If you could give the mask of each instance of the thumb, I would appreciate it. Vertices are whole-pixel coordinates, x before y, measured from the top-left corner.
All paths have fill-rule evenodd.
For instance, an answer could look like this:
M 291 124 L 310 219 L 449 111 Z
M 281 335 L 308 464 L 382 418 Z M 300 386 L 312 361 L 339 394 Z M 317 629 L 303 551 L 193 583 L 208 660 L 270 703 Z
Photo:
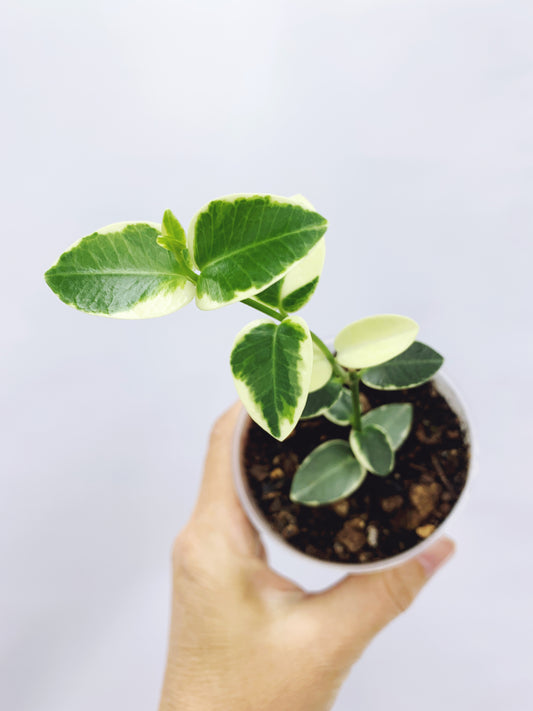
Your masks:
M 396 567 L 371 575 L 350 575 L 325 592 L 310 597 L 307 601 L 309 608 L 315 607 L 311 613 L 320 617 L 336 646 L 345 650 L 351 658 L 350 663 L 354 661 L 378 632 L 402 612 L 407 609 L 430 578 L 453 554 L 455 547 L 453 541 L 447 538 L 442 538 L 418 556 Z

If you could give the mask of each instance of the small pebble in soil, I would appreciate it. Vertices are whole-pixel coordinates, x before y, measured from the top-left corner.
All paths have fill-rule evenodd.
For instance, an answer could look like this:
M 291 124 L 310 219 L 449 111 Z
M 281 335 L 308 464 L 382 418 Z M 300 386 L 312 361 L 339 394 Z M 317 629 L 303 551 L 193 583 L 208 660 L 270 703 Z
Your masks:
M 403 504 L 403 497 L 400 495 L 393 495 L 395 496 L 386 497 L 381 500 L 380 504 L 383 511 L 387 513 L 390 513 L 400 508 Z
M 284 476 L 284 471 L 280 467 L 276 467 L 270 471 L 270 478 L 273 479 L 282 479 Z
M 439 498 L 442 489 L 438 483 L 434 482 L 430 484 L 415 484 L 410 487 L 409 496 L 411 502 L 420 514 L 422 519 L 426 518 L 433 509 Z
M 252 464 L 249 469 L 250 473 L 256 480 L 261 482 L 268 477 L 269 471 L 268 467 L 264 465 L 258 464 Z
M 365 544 L 367 539 L 365 534 L 361 529 L 361 522 L 364 529 L 364 522 L 357 518 L 347 521 L 337 535 L 336 540 L 351 552 L 354 553 L 360 550 Z
M 347 500 L 343 500 L 331 505 L 336 514 L 344 518 L 346 517 L 349 511 L 349 503 Z
M 422 522 L 426 516 L 418 510 L 414 509 L 410 509 L 407 511 L 406 522 L 406 528 L 409 530 L 413 530 L 417 528 Z
M 339 542 L 335 541 L 333 545 L 334 550 L 337 554 L 337 555 L 341 556 L 345 553 L 345 549 L 343 545 Z
M 426 425 L 420 424 L 416 430 L 416 437 L 418 441 L 424 444 L 431 445 L 437 444 L 440 441 L 442 433 L 442 428 L 437 428 Z M 427 434 L 426 427 L 430 430 L 430 435 Z
M 435 525 L 429 524 L 427 524 L 416 528 L 416 533 L 420 538 L 424 539 L 426 538 L 433 533 L 435 529 Z
M 269 510 L 271 513 L 275 513 L 281 510 L 281 502 L 280 497 L 275 497 L 277 498 L 273 499 L 271 504 L 270 505 Z
M 379 534 L 378 529 L 375 525 L 371 524 L 367 527 L 367 541 L 369 546 L 373 548 L 377 547 Z
M 299 529 L 297 525 L 292 523 L 289 523 L 288 525 L 283 528 L 281 532 L 284 538 L 289 539 L 299 533 Z

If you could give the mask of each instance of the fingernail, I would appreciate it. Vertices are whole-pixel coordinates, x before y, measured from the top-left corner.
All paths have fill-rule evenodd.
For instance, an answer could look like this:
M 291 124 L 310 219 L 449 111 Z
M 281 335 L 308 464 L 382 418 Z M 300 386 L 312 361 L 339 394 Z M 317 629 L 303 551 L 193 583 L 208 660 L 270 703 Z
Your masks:
M 417 559 L 423 567 L 428 577 L 430 577 L 452 556 L 455 550 L 455 543 L 450 539 L 446 538 L 442 538 L 417 557 Z

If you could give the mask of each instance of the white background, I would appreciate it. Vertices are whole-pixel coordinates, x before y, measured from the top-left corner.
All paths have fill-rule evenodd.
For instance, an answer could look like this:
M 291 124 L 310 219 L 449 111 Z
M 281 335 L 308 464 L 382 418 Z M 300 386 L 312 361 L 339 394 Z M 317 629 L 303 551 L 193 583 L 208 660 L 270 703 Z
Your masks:
M 460 546 L 455 559 L 426 589 L 415 606 L 375 641 L 342 689 L 335 710 L 530 710 L 533 624 L 530 520 L 533 512 L 531 295 L 533 146 L 533 6 L 529 0 L 247 1 L 8 0 L 0 17 L 2 92 L 1 141 L 2 253 L 0 555 L 0 706 L 7 711 L 143 711 L 156 708 L 166 648 L 170 547 L 194 503 L 210 423 L 235 397 L 227 360 L 235 333 L 254 315 L 239 305 L 206 314 L 192 305 L 174 315 L 151 321 L 121 322 L 82 315 L 63 305 L 47 288 L 41 275 L 70 243 L 108 223 L 128 219 L 158 220 L 168 206 L 185 222 L 209 199 L 232 192 L 303 193 L 330 222 L 326 267 L 316 295 L 304 312 L 313 329 L 327 338 L 353 319 L 379 312 L 406 313 L 421 323 L 421 338 L 446 355 L 446 369 L 470 405 L 481 455 L 478 474 L 469 503 L 451 529 Z

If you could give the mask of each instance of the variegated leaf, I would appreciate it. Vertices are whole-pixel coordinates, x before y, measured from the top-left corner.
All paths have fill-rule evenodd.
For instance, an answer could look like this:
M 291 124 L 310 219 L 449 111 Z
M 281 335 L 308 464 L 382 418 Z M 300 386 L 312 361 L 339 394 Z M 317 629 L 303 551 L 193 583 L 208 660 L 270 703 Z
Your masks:
M 351 430 L 349 441 L 354 454 L 364 468 L 375 474 L 383 476 L 389 474 L 394 466 L 394 453 L 387 435 L 386 431 L 378 425 L 369 425 L 360 430 Z
M 254 296 L 277 281 L 306 256 L 319 241 L 326 231 L 327 223 L 322 216 L 302 206 L 301 200 L 268 195 L 232 195 L 211 202 L 194 217 L 188 232 L 189 249 L 200 272 L 197 285 L 197 305 L 202 309 L 209 310 Z
M 317 286 L 323 266 L 325 257 L 325 240 L 323 237 L 310 251 L 307 256 L 288 272 L 283 278 L 255 296 L 256 299 L 274 308 L 290 313 L 300 309 L 309 301 Z
M 416 387 L 430 380 L 441 367 L 444 360 L 442 356 L 427 345 L 417 341 L 412 344 L 409 348 L 394 358 L 382 364 L 364 371 L 362 375 L 363 382 L 370 387 L 382 390 L 395 390 Z
M 309 390 L 312 392 L 317 390 L 324 386 L 329 380 L 332 374 L 332 365 L 330 361 L 319 347 L 313 342 L 313 363 L 311 379 Z
M 371 424 L 378 425 L 385 430 L 393 450 L 397 450 L 405 440 L 409 434 L 411 428 L 413 415 L 413 405 L 410 403 L 389 403 L 373 409 L 366 413 L 362 418 L 362 424 L 363 428 Z
M 358 369 L 371 367 L 387 361 L 406 350 L 414 341 L 418 332 L 418 325 L 412 319 L 402 316 L 385 314 L 364 318 L 349 325 L 340 332 L 335 339 L 336 356 L 338 363 L 347 368 Z
M 323 414 L 334 405 L 341 395 L 343 389 L 342 382 L 339 378 L 333 377 L 321 388 L 313 392 L 309 392 L 305 407 L 301 415 L 301 419 L 309 419 Z
M 335 502 L 348 496 L 361 486 L 365 478 L 366 472 L 359 462 L 354 456 L 349 444 L 343 439 L 327 441 L 313 450 L 304 460 L 297 470 L 291 485 L 290 500 L 309 506 L 317 506 Z
M 323 413 L 326 418 L 335 424 L 342 426 L 350 425 L 354 416 L 353 399 L 350 389 L 343 387 L 340 395 L 331 407 Z
M 46 272 L 45 279 L 52 290 L 66 303 L 82 311 L 100 315 L 126 319 L 159 317 L 177 310 L 194 299 L 195 287 L 185 277 L 175 257 L 170 252 L 158 245 L 157 240 L 160 235 L 160 224 L 144 222 L 123 222 L 107 226 L 80 240 L 62 254 L 57 263 Z
M 312 367 L 312 341 L 306 322 L 299 317 L 288 317 L 278 324 L 268 320 L 259 319 L 247 325 L 237 336 L 231 355 L 231 367 L 237 391 L 251 418 L 278 440 L 285 439 L 297 423 L 304 408 L 308 393 Z

